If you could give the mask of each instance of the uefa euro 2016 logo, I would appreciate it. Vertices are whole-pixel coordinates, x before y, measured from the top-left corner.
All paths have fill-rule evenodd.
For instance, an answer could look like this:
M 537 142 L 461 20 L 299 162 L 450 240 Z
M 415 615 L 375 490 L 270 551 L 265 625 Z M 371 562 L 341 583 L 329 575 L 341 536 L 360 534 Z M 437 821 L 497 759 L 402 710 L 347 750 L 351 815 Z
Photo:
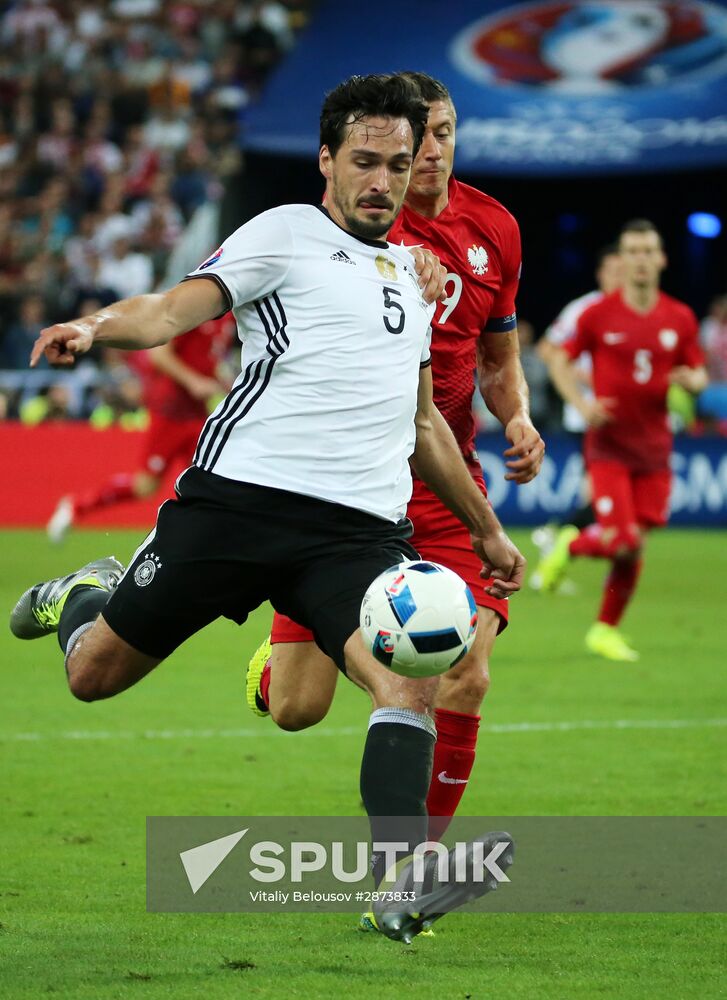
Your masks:
M 727 65 L 727 12 L 724 7 L 700 0 L 605 0 L 578 2 L 540 2 L 521 4 L 475 22 L 459 34 L 452 43 L 451 56 L 458 68 L 470 77 L 487 84 L 556 89 L 576 94 L 613 93 L 623 88 L 656 87 L 690 78 L 724 72 Z

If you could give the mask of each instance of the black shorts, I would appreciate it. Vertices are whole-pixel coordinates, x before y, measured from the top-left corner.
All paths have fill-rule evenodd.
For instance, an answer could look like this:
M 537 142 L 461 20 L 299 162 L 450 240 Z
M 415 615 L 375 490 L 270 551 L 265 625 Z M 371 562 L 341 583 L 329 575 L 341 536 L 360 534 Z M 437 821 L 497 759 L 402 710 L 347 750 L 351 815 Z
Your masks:
M 140 652 L 162 659 L 192 635 L 222 615 L 242 625 L 249 613 L 268 598 L 277 610 L 311 629 L 319 646 L 344 670 L 343 646 L 359 625 L 360 603 L 369 584 L 379 573 L 402 560 L 419 558 L 407 540 L 412 534 L 411 522 L 404 518 L 398 525 L 352 508 L 277 489 L 233 481 L 192 466 L 178 480 L 177 499 L 166 501 L 160 509 L 155 530 L 145 539 L 102 613 L 112 630 Z

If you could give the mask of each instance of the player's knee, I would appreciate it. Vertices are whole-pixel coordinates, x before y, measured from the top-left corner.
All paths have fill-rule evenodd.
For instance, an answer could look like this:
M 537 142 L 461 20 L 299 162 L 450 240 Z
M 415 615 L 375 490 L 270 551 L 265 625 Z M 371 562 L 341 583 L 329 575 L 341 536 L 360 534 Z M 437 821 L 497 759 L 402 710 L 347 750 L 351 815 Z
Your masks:
M 488 693 L 490 685 L 490 673 L 486 671 L 479 673 L 474 672 L 470 675 L 454 680 L 453 684 L 454 694 L 464 702 L 471 703 L 480 703 Z
M 642 536 L 638 527 L 634 525 L 618 531 L 612 539 L 609 546 L 611 557 L 621 561 L 632 561 L 640 558 L 642 547 Z
M 471 685 L 472 692 L 482 701 L 488 693 L 490 686 L 490 675 L 486 665 L 485 668 L 473 681 Z
M 627 563 L 636 562 L 641 557 L 642 551 L 640 546 L 625 546 L 625 545 L 616 549 L 613 554 L 613 557 L 616 562 Z
M 102 675 L 92 670 L 82 669 L 74 671 L 68 675 L 68 683 L 71 692 L 76 699 L 89 703 L 109 697 L 115 692 L 109 691 Z
M 293 732 L 303 730 L 315 725 L 325 717 L 328 706 L 317 702 L 303 703 L 293 698 L 286 697 L 278 700 L 276 704 L 271 706 L 271 716 L 276 725 L 283 730 Z
M 624 570 L 630 570 L 639 565 L 641 558 L 641 550 L 638 549 L 634 550 L 627 550 L 613 556 L 611 565 L 615 568 L 620 568 Z
M 479 704 L 486 696 L 490 687 L 490 675 L 487 661 L 474 657 L 470 654 L 460 665 L 442 677 L 440 695 L 445 693 L 449 701 L 453 698 L 468 705 Z
M 78 644 L 66 662 L 66 668 L 69 688 L 74 697 L 81 701 L 92 702 L 112 697 L 128 687 L 143 674 L 137 676 L 130 665 L 128 659 L 114 650 L 104 646 L 99 650 L 79 648 Z
M 618 561 L 631 562 L 638 560 L 642 553 L 642 547 L 641 542 L 637 539 L 631 539 L 618 547 L 617 546 L 614 556 Z

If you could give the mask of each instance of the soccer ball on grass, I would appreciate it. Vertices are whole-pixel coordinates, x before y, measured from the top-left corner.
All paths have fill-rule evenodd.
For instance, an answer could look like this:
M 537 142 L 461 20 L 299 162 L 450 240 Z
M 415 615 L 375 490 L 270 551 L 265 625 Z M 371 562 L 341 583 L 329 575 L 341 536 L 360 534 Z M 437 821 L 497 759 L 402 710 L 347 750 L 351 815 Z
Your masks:
M 390 568 L 378 576 L 368 588 L 361 604 L 360 625 L 367 647 L 378 661 L 394 672 L 409 677 L 428 677 L 443 673 L 464 657 L 471 647 L 475 637 L 477 624 L 477 610 L 473 595 L 465 583 L 456 573 L 436 563 L 427 561 L 406 561 Z

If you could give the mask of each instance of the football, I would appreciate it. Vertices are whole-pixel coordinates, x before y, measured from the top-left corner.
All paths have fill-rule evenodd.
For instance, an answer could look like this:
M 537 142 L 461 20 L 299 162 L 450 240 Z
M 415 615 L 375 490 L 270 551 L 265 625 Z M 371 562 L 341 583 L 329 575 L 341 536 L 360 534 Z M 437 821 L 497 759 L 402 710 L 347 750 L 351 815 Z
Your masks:
M 360 624 L 367 647 L 378 661 L 394 672 L 407 677 L 427 677 L 444 673 L 461 659 L 471 648 L 477 629 L 477 608 L 471 591 L 457 574 L 443 566 L 429 561 L 405 561 L 390 568 L 378 576 L 368 588 L 361 604 Z

